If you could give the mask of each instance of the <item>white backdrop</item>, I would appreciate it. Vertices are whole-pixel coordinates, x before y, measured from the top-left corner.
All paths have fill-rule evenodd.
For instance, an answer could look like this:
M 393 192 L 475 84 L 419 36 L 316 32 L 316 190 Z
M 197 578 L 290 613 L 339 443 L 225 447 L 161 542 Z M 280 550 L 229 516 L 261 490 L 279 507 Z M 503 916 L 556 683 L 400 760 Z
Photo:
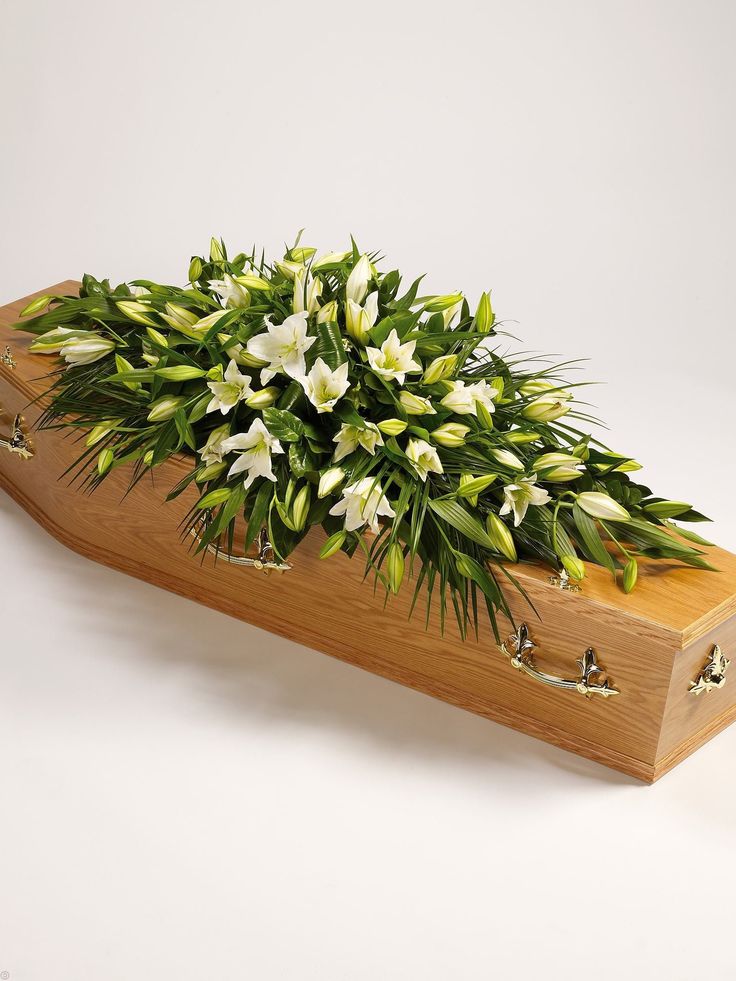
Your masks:
M 271 252 L 306 225 L 305 243 L 341 249 L 349 234 L 437 291 L 493 289 L 494 307 L 530 349 L 589 359 L 585 377 L 607 383 L 591 392 L 617 448 L 647 461 L 646 478 L 665 495 L 693 501 L 717 520 L 712 536 L 735 551 L 733 420 L 734 113 L 736 8 L 729 2 L 568 2 L 340 3 L 44 2 L 4 0 L 0 41 L 0 302 L 86 271 L 120 280 L 143 275 L 177 283 L 214 233 L 237 249 L 257 242 Z M 726 979 L 734 974 L 716 938 L 736 868 L 734 731 L 723 735 L 652 789 L 90 564 L 64 551 L 3 496 L 0 500 L 0 968 L 14 981 L 321 979 L 528 977 Z

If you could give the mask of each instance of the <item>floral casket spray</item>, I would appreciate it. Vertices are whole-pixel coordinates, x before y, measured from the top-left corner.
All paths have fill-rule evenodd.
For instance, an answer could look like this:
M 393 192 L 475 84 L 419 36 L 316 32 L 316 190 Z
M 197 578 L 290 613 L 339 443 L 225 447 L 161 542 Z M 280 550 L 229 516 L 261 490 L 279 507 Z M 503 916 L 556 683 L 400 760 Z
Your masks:
M 709 544 L 690 527 L 707 519 L 688 504 L 655 495 L 638 480 L 639 463 L 597 441 L 586 429 L 590 421 L 561 368 L 503 354 L 508 344 L 486 292 L 472 308 L 464 294 L 421 295 L 421 279 L 406 287 L 398 271 L 382 272 L 377 256 L 351 250 L 322 255 L 298 242 L 273 264 L 252 252 L 229 259 L 224 244 L 213 239 L 209 256 L 192 258 L 183 288 L 141 279 L 115 287 L 91 277 L 57 286 L 2 310 L 0 401 L 8 416 L 0 433 L 0 484 L 61 540 L 95 559 L 647 780 L 655 779 L 730 721 L 736 712 L 736 694 L 726 686 L 729 651 L 736 639 L 736 558 Z M 256 570 L 283 570 L 284 576 L 261 577 Z

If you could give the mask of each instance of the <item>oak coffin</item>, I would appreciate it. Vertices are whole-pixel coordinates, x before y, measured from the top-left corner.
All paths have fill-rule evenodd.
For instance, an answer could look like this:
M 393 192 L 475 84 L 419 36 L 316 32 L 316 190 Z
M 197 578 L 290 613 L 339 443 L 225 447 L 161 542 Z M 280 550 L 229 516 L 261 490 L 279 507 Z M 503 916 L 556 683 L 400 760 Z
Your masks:
M 62 543 L 90 558 L 331 655 L 649 782 L 666 772 L 736 718 L 736 666 L 731 680 L 726 673 L 728 655 L 736 649 L 736 556 L 714 548 L 709 558 L 720 574 L 643 561 L 638 588 L 628 596 L 615 587 L 607 571 L 590 566 L 580 593 L 566 591 L 550 581 L 550 570 L 526 563 L 513 569 L 534 604 L 534 611 L 521 595 L 510 595 L 516 637 L 500 652 L 489 629 L 482 629 L 480 637 L 462 641 L 450 622 L 443 637 L 433 616 L 425 632 L 423 609 L 408 620 L 411 589 L 385 603 L 363 579 L 363 563 L 340 555 L 323 562 L 317 558 L 323 537 L 314 530 L 292 557 L 292 570 L 270 576 L 211 557 L 195 557 L 181 541 L 179 523 L 192 500 L 186 496 L 164 505 L 164 497 L 186 471 L 186 462 L 171 461 L 157 470 L 155 480 L 140 482 L 127 497 L 128 475 L 116 470 L 93 495 L 84 495 L 61 476 L 80 454 L 74 439 L 58 431 L 33 431 L 42 406 L 34 401 L 45 391 L 48 362 L 28 353 L 30 338 L 9 328 L 31 296 L 0 309 L 0 487 Z M 70 281 L 42 291 L 48 293 L 73 292 L 78 284 Z M 534 647 L 521 645 L 524 623 Z M 340 610 L 350 610 L 350 624 L 340 619 Z M 24 416 L 16 432 L 15 417 Z

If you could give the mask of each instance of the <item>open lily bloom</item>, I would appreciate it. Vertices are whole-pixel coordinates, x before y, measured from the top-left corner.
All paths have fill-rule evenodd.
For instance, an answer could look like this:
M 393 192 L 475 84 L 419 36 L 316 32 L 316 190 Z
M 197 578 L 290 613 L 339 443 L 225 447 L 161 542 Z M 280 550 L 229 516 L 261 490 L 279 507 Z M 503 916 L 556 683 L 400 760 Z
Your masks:
M 257 477 L 264 477 L 271 481 L 276 481 L 271 464 L 271 455 L 283 452 L 280 441 L 272 436 L 261 419 L 255 419 L 247 432 L 231 436 L 221 443 L 221 451 L 226 454 L 235 451 L 240 454 L 228 471 L 228 477 L 247 471 L 244 483 L 246 490 Z
M 390 518 L 394 517 L 395 513 L 384 493 L 379 482 L 373 477 L 366 477 L 352 484 L 344 489 L 342 499 L 330 509 L 330 514 L 336 516 L 345 515 L 345 522 L 344 526 L 346 531 L 355 531 L 367 524 L 372 532 L 377 534 L 379 530 L 379 517 L 384 516 Z
M 518 527 L 523 520 L 530 505 L 540 506 L 549 502 L 551 498 L 548 492 L 535 484 L 537 474 L 533 474 L 525 478 L 519 478 L 516 482 L 504 487 L 504 502 L 498 513 L 502 516 L 513 511 L 514 517 L 514 525 Z
M 253 394 L 253 390 L 250 383 L 250 377 L 241 373 L 235 360 L 231 360 L 224 373 L 224 380 L 220 382 L 208 381 L 208 386 L 213 395 L 207 407 L 208 413 L 219 409 L 223 415 L 227 414 L 242 400 Z
M 316 408 L 318 413 L 331 412 L 339 399 L 344 395 L 350 386 L 348 378 L 349 364 L 346 362 L 333 371 L 329 367 L 322 358 L 317 358 L 311 370 L 300 382 L 309 400 Z
M 267 363 L 261 372 L 261 383 L 265 385 L 280 371 L 294 378 L 298 378 L 304 375 L 306 370 L 305 354 L 318 338 L 307 336 L 307 310 L 289 316 L 280 324 L 267 323 L 267 331 L 250 338 L 247 343 L 246 348 L 249 354 Z
M 379 349 L 370 347 L 365 350 L 372 370 L 384 378 L 396 380 L 399 385 L 403 385 L 407 373 L 422 372 L 422 365 L 413 359 L 416 343 L 412 341 L 402 344 L 396 330 L 392 329 L 390 333 Z

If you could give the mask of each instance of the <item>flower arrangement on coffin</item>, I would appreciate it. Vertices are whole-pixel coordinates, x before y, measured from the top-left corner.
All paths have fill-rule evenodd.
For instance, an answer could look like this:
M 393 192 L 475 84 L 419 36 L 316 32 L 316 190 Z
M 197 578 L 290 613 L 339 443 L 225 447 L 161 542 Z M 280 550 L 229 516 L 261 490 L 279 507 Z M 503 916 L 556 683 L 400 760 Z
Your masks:
M 463 633 L 477 622 L 479 605 L 484 603 L 495 633 L 497 612 L 508 612 L 504 589 L 517 585 L 512 565 L 522 558 L 541 560 L 575 580 L 585 577 L 585 560 L 606 566 L 627 592 L 635 587 L 638 556 L 672 559 L 709 569 L 701 547 L 711 544 L 673 522 L 707 520 L 686 503 L 662 499 L 630 477 L 640 464 L 607 448 L 577 427 L 576 419 L 585 422 L 557 368 L 530 370 L 522 361 L 501 357 L 490 293 L 483 293 L 473 311 L 463 294 L 419 296 L 420 279 L 403 292 L 399 271 L 379 272 L 376 256 L 351 250 L 319 256 L 298 242 L 273 264 L 251 253 L 228 258 L 224 243 L 212 239 L 209 258 L 192 258 L 185 288 L 141 280 L 115 287 L 85 275 L 79 296 L 44 296 L 24 309 L 21 328 L 36 335 L 31 351 L 60 356 L 65 363 L 53 374 L 43 428 L 76 427 L 89 431 L 79 465 L 92 488 L 116 467 L 131 466 L 133 482 L 174 454 L 188 454 L 192 470 L 169 496 L 174 497 L 194 483 L 200 495 L 188 518 L 201 550 L 214 544 L 233 548 L 235 521 L 246 518 L 246 550 L 265 528 L 276 557 L 285 561 L 313 525 L 321 525 L 328 536 L 320 555 L 361 552 L 367 568 L 390 593 L 407 587 L 438 604 L 443 624 L 449 601 Z

